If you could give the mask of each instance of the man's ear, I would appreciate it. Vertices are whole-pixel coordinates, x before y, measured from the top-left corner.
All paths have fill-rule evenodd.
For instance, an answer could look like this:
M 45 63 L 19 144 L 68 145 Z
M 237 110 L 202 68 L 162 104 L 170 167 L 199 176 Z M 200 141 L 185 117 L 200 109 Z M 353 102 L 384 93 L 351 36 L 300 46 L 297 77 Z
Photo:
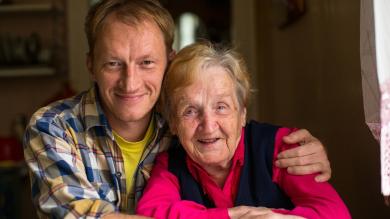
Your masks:
M 93 80 L 94 81 L 96 80 L 95 75 L 93 69 L 93 54 L 90 53 L 92 52 L 88 52 L 87 54 L 86 52 L 86 64 L 88 71 L 91 76 L 91 77 Z
M 169 54 L 168 57 L 168 61 L 171 62 L 174 58 L 176 56 L 176 52 L 173 48 L 172 50 Z

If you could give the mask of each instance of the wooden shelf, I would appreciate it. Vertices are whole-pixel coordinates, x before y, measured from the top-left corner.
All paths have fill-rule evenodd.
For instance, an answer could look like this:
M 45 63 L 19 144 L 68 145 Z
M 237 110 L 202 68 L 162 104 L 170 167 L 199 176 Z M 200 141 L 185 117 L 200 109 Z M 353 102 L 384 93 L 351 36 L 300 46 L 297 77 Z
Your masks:
M 0 5 L 0 13 L 4 13 L 23 12 L 48 12 L 52 10 L 53 9 L 52 4 L 44 4 L 40 3 L 42 4 L 16 4 Z
M 55 69 L 50 67 L 46 67 L 38 66 L 40 67 L 31 66 L 31 67 L 11 68 L 0 68 L 0 77 L 19 77 L 38 76 L 47 76 L 54 75 L 55 73 Z

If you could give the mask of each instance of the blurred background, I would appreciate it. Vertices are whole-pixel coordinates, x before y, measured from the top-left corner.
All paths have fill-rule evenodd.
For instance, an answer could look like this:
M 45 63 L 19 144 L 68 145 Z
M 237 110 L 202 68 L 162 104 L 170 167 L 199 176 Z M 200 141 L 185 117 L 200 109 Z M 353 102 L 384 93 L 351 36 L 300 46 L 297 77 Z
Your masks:
M 364 123 L 359 46 L 360 0 L 327 0 L 315 1 L 291 0 L 160 0 L 172 14 L 177 25 L 175 46 L 177 50 L 199 38 L 206 38 L 216 42 L 231 43 L 238 47 L 246 58 L 256 92 L 250 109 L 250 118 L 286 126 L 306 128 L 326 145 L 333 170 L 331 182 L 343 198 L 350 210 L 353 218 L 390 218 L 390 208 L 385 206 L 380 190 L 380 167 L 379 146 Z M 52 101 L 72 95 L 89 87 L 91 83 L 85 65 L 85 56 L 87 47 L 83 29 L 85 13 L 94 0 L 0 0 L 0 187 L 0 219 L 17 218 L 37 218 L 31 204 L 29 178 L 23 162 L 21 139 L 25 125 L 34 111 Z

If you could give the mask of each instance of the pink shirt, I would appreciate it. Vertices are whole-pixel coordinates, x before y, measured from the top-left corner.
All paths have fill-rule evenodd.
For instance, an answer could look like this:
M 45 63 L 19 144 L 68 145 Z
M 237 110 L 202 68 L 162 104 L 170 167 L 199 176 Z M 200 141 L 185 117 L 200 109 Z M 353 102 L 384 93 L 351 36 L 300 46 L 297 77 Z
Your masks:
M 232 207 L 237 193 L 239 177 L 242 169 L 244 156 L 244 130 L 240 142 L 233 157 L 232 167 L 226 180 L 223 188 L 219 188 L 213 181 L 206 171 L 198 165 L 189 159 L 187 159 L 187 165 L 191 173 L 194 177 L 202 186 L 207 193 L 210 199 L 214 201 L 216 208 L 208 209 L 204 206 L 191 201 L 181 200 L 179 183 L 175 175 L 168 171 L 168 154 L 165 152 L 158 156 L 150 178 L 143 195 L 136 209 L 137 214 L 149 216 L 156 218 L 192 218 L 196 219 L 207 218 L 229 218 L 227 209 Z M 273 181 L 278 184 L 291 200 L 295 206 L 293 210 L 276 209 L 273 211 L 283 214 L 296 215 L 308 218 L 339 218 L 337 219 L 351 218 L 348 210 L 339 196 L 329 183 L 318 183 L 314 181 L 314 174 L 302 176 L 289 175 L 285 169 L 280 169 L 273 165 Z M 280 128 L 277 133 L 275 139 L 274 162 L 276 159 L 276 155 L 282 151 L 295 146 L 283 144 L 282 137 L 290 133 L 292 129 Z
M 203 168 L 192 160 L 189 156 L 186 157 L 186 161 L 189 171 L 196 181 L 200 183 L 203 189 L 205 194 L 208 194 L 208 197 L 212 200 L 216 207 L 221 208 L 229 208 L 234 207 L 234 201 L 236 197 L 238 190 L 239 181 L 242 168 L 244 164 L 244 152 L 245 148 L 244 141 L 244 128 L 238 145 L 232 159 L 232 165 L 229 173 L 225 181 L 223 188 L 220 188 Z

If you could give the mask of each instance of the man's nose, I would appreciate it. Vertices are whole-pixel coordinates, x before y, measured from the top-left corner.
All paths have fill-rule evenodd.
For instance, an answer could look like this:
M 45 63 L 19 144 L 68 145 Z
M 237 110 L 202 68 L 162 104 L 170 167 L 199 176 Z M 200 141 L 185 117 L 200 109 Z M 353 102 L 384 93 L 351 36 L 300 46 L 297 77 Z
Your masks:
M 140 81 L 140 76 L 138 72 L 136 67 L 132 65 L 130 65 L 125 68 L 123 73 L 122 74 L 122 80 L 121 78 L 122 83 L 122 87 L 128 92 L 132 92 L 137 90 L 140 86 L 141 85 Z

